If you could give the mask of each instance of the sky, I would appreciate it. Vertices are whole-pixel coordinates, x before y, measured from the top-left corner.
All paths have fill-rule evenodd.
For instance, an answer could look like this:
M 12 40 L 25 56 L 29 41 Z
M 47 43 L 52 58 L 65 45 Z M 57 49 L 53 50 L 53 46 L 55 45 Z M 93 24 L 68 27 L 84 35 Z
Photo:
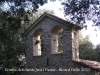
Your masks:
M 84 38 L 85 37 L 88 35 L 89 35 L 89 38 L 91 42 L 95 45 L 99 44 L 100 42 L 100 28 L 98 27 L 92 27 L 92 22 L 90 21 L 91 22 L 87 22 L 88 26 L 88 29 L 87 30 L 83 29 L 82 28 L 81 32 Z M 44 9 L 45 8 L 51 10 L 53 10 L 56 16 L 60 17 L 61 18 L 65 19 L 64 16 L 63 9 L 62 11 L 63 6 L 62 6 L 60 1 L 56 0 L 55 2 L 50 2 L 50 1 L 46 4 L 40 7 L 40 9 Z M 95 31 L 96 30 L 98 31 Z

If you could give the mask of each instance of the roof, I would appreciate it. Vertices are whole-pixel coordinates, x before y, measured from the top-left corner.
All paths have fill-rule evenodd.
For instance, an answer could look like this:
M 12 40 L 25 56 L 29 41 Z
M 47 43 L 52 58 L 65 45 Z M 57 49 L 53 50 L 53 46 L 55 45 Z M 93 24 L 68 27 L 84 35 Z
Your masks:
M 72 23 L 58 17 L 48 13 L 45 13 L 41 16 L 29 27 L 22 35 L 23 36 L 28 35 L 26 34 L 38 24 L 36 23 L 39 23 L 44 17 L 48 17 L 56 20 L 60 22 L 65 24 L 66 25 L 67 24 L 78 27 L 80 30 L 81 28 L 81 27 Z
M 81 59 L 77 60 L 72 60 L 75 62 L 83 65 L 91 68 L 96 70 L 100 70 L 100 62 L 93 61 Z

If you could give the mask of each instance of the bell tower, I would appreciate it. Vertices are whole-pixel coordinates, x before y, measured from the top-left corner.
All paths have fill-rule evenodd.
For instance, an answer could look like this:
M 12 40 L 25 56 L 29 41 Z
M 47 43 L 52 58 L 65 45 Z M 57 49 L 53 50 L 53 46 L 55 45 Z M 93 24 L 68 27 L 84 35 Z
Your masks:
M 79 58 L 79 53 L 78 46 L 79 48 L 78 37 L 78 33 L 81 28 L 80 27 L 68 22 L 57 17 L 53 15 L 45 13 L 46 14 L 42 15 L 31 27 L 30 25 L 29 29 L 22 35 L 26 37 L 27 48 L 26 51 L 26 68 L 32 69 L 36 70 L 34 71 L 24 73 L 27 75 L 55 75 L 55 74 L 60 75 L 64 75 L 67 73 L 65 72 L 58 72 L 59 70 L 59 68 L 66 68 L 73 67 L 75 66 L 73 62 L 71 61 L 74 60 L 78 60 Z M 60 43 L 62 48 L 60 50 L 59 48 L 60 44 L 59 46 L 59 35 L 60 33 L 60 38 L 61 42 Z M 51 72 L 48 70 L 44 70 L 46 69 L 53 69 L 56 71 Z M 38 69 L 42 72 L 34 72 L 37 70 L 35 69 Z M 43 37 L 41 40 L 41 35 L 43 35 Z M 42 47 L 41 47 L 42 45 L 40 44 L 43 44 L 43 50 Z M 42 39 L 43 41 L 43 42 L 41 41 Z

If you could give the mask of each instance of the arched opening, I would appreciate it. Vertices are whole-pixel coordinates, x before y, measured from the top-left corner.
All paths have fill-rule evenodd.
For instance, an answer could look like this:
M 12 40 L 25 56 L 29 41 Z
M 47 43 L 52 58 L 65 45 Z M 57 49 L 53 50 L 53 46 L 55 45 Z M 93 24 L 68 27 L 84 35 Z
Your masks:
M 63 52 L 62 47 L 62 34 L 63 28 L 62 27 L 57 25 L 58 26 L 53 27 L 53 29 L 51 31 L 52 34 L 51 37 L 52 35 L 51 40 L 51 48 L 52 46 L 51 50 L 51 54 L 63 53 L 61 52 Z
M 33 35 L 33 56 L 40 56 L 42 54 L 42 49 L 43 49 L 43 47 L 41 47 L 43 45 L 43 38 L 42 38 L 43 37 L 43 30 L 41 29 L 36 30 Z M 41 38 L 42 38 L 42 39 Z
M 78 44 L 79 46 L 78 41 L 78 33 L 75 31 L 73 31 L 72 34 L 72 40 L 73 44 L 72 42 L 73 54 L 73 60 L 75 60 L 79 59 L 79 48 Z

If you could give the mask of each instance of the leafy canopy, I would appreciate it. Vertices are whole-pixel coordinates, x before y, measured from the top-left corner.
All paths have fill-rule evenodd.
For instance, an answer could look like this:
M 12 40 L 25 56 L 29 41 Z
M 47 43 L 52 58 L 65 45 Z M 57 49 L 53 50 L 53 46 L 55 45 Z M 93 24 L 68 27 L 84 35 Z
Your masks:
M 1 10 L 7 14 L 5 15 L 13 15 L 11 14 L 16 15 L 23 16 L 23 12 L 26 11 L 30 14 L 33 12 L 36 12 L 39 7 L 40 6 L 45 4 L 45 2 L 46 4 L 48 0 L 0 0 L 0 2 Z M 7 5 L 9 9 L 7 10 L 4 9 L 5 3 Z
M 87 36 L 84 38 L 80 32 L 79 37 L 79 55 L 80 59 L 83 59 L 95 61 L 100 61 L 100 56 L 99 58 L 100 54 L 100 45 L 97 45 L 96 49 L 90 40 L 89 41 L 89 36 Z
M 87 20 L 91 21 L 90 20 L 93 21 L 93 26 L 100 26 L 100 0 L 64 0 L 62 3 L 63 6 L 64 4 L 64 11 L 66 19 L 82 27 L 88 28 L 86 27 L 89 25 L 86 25 L 86 21 L 89 21 Z M 69 15 L 69 19 L 68 17 Z
M 34 12 L 38 9 L 40 5 L 42 5 L 48 1 L 46 0 L 0 0 L 0 66 L 2 65 L 7 68 L 17 68 L 21 65 L 19 65 L 18 56 L 22 54 L 22 52 L 23 54 L 26 47 L 25 46 L 25 42 L 22 40 L 24 40 L 21 36 L 19 31 L 21 30 L 21 21 L 24 16 L 23 13 L 24 15 L 26 11 L 29 15 Z M 11 75 L 12 72 L 2 72 L 3 73 L 6 75 Z M 10 9 L 6 10 L 5 10 L 4 6 L 5 2 L 9 7 L 5 7 Z M 32 9 L 28 9 L 28 8 L 30 5 L 30 4 L 32 5 Z M 0 70 L 1 71 L 1 68 Z

